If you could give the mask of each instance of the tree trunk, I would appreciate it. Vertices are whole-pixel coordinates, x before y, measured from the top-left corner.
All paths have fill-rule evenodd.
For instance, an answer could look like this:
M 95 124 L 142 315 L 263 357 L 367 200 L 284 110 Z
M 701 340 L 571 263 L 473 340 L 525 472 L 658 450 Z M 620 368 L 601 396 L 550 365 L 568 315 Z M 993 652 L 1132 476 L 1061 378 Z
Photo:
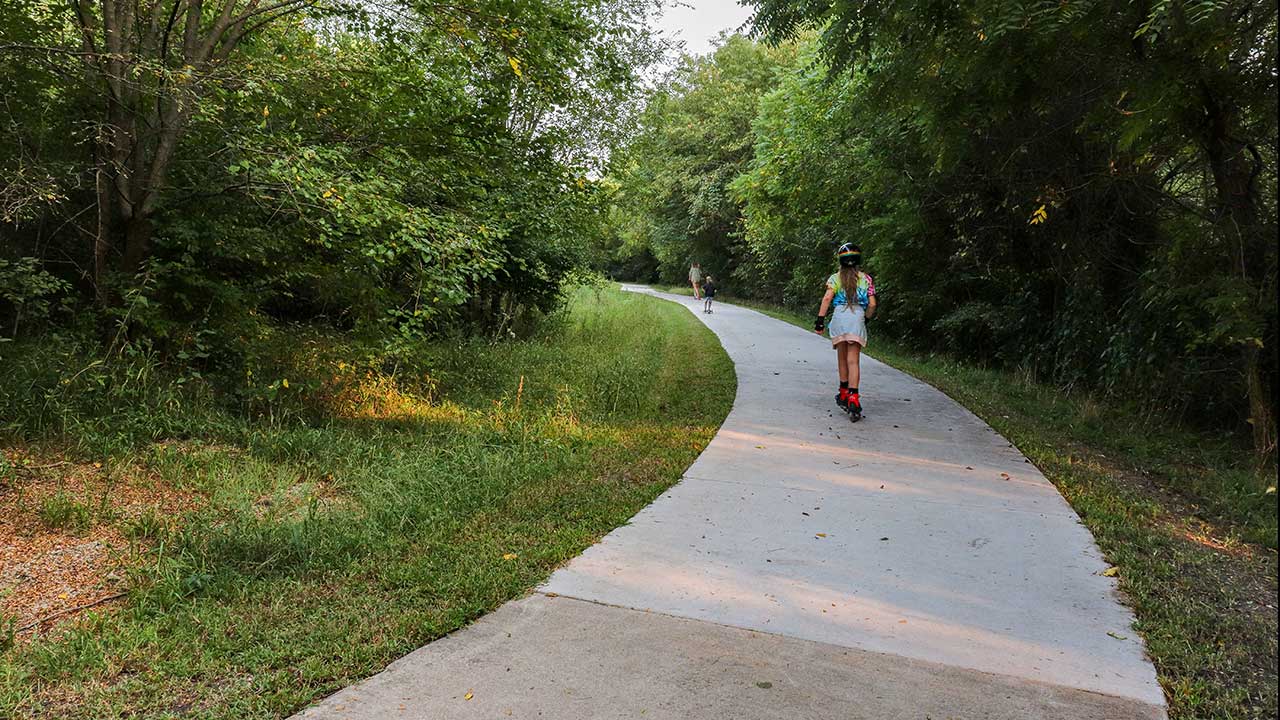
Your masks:
M 109 256 L 112 244 L 111 231 L 111 195 L 110 182 L 107 176 L 108 170 L 99 150 L 95 175 L 97 210 L 96 232 L 93 243 L 93 281 L 96 303 L 100 308 L 110 305 L 110 295 L 107 283 L 107 275 L 109 271 Z
M 1250 421 L 1255 448 L 1264 459 L 1276 452 L 1276 429 L 1270 393 L 1263 378 L 1262 357 L 1262 349 L 1252 345 L 1245 348 L 1244 355 L 1244 369 L 1250 412 Z
M 135 275 L 142 272 L 143 267 L 151 253 L 151 215 L 135 215 L 124 226 L 124 258 L 122 266 L 123 272 Z
M 143 270 L 151 252 L 152 219 L 183 133 L 198 101 L 218 82 L 219 65 L 227 60 L 245 36 L 315 5 L 317 0 L 136 0 L 71 0 L 81 44 L 82 57 L 92 85 L 102 85 L 100 125 L 95 149 L 95 176 L 98 219 L 92 248 L 95 301 L 103 307 L 118 301 L 109 288 L 108 276 L 115 269 L 131 275 Z M 172 70 L 183 69 L 187 79 L 180 87 L 161 79 L 151 82 L 146 64 L 155 62 Z
M 1264 294 L 1275 291 L 1267 287 L 1266 251 L 1270 240 L 1258 216 L 1256 182 L 1262 162 L 1247 143 L 1238 137 L 1238 119 L 1234 111 L 1219 104 L 1207 86 L 1202 86 L 1207 116 L 1206 150 L 1214 180 L 1217 209 L 1216 225 L 1230 249 L 1231 271 L 1247 283 L 1259 306 L 1267 299 Z M 1241 357 L 1255 448 L 1264 457 L 1276 450 L 1276 429 L 1273 402 L 1263 366 L 1263 339 L 1246 338 Z
M 137 213 L 124 225 L 123 231 L 125 243 L 122 269 L 127 273 L 135 275 L 143 271 L 147 260 L 149 258 L 152 235 L 152 221 L 149 214 Z

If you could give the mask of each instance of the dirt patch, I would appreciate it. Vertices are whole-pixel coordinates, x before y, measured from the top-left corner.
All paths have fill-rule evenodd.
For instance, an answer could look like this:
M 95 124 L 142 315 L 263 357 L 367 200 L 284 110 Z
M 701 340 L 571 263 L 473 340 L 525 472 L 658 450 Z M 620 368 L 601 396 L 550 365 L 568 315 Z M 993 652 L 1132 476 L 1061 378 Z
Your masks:
M 100 463 L 73 462 L 54 454 L 35 454 L 19 449 L 5 449 L 4 472 L 0 477 L 0 617 L 20 642 L 60 626 L 88 608 L 106 608 L 126 591 L 126 563 L 131 551 L 148 546 L 147 528 L 157 528 L 197 506 L 201 499 L 193 493 L 175 491 L 138 466 L 106 468 Z

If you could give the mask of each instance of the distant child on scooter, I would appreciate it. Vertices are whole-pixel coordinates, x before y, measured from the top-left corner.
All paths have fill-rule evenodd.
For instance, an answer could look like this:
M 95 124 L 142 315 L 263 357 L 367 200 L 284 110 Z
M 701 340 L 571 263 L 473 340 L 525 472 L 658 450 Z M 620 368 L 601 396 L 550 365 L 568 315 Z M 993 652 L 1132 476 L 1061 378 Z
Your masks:
M 837 354 L 840 384 L 836 402 L 855 422 L 862 418 L 862 408 L 859 395 L 860 355 L 867 342 L 866 320 L 874 316 L 877 305 L 875 288 L 871 277 L 861 270 L 861 251 L 858 245 L 846 243 L 837 250 L 839 269 L 829 277 L 814 328 L 819 335 L 828 326 L 830 339 Z M 828 309 L 834 306 L 829 327 L 826 321 Z
M 718 287 L 712 275 L 707 275 L 706 280 L 702 287 L 702 289 L 705 299 L 704 308 L 704 312 L 708 314 L 712 313 L 712 303 Z

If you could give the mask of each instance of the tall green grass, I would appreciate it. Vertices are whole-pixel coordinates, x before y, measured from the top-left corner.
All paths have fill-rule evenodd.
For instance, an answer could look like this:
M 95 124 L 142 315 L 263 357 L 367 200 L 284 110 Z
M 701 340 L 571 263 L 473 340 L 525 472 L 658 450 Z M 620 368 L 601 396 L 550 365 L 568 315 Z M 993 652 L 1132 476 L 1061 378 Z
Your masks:
M 177 430 L 140 419 L 123 435 L 109 433 L 111 413 L 127 411 L 65 401 L 57 422 L 26 422 L 14 432 L 30 440 L 42 427 L 85 454 L 108 448 L 116 465 L 145 469 L 167 484 L 206 498 L 200 508 L 174 521 L 154 516 L 128 519 L 128 535 L 140 539 L 129 558 L 131 589 L 125 605 L 110 613 L 92 614 L 59 636 L 20 645 L 0 659 L 0 717 L 85 718 L 193 716 L 212 718 L 277 717 L 380 669 L 393 658 L 456 628 L 535 586 L 557 566 L 621 523 L 674 482 L 714 433 L 731 406 L 735 383 L 731 364 L 713 335 L 683 309 L 651 298 L 611 291 L 584 291 L 529 339 L 498 343 L 462 339 L 420 347 L 398 366 L 405 377 L 382 376 L 363 365 L 359 377 L 334 392 L 323 390 L 327 377 L 293 377 L 289 390 L 310 384 L 331 410 L 246 418 L 210 402 L 181 408 Z M 698 364 L 686 361 L 689 346 L 703 346 Z M 98 410 L 98 418 L 74 415 Z

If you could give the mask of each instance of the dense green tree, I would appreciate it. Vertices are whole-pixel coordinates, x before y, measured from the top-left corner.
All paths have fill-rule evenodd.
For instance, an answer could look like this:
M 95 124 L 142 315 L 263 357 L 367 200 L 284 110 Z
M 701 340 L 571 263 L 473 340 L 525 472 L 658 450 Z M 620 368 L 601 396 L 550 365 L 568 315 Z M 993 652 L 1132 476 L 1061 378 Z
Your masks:
M 699 261 L 712 273 L 731 274 L 745 258 L 741 250 L 741 208 L 727 187 L 751 160 L 753 143 L 752 126 L 759 97 L 773 87 L 794 56 L 794 47 L 768 48 L 738 35 L 724 36 L 714 53 L 700 57 L 685 57 L 654 92 L 640 120 L 637 136 L 615 160 L 618 203 L 627 207 L 618 229 L 623 257 L 647 251 L 658 261 L 661 275 L 669 281 L 682 281 L 691 261 Z
M 1038 349 L 1054 373 L 1105 374 L 1114 382 L 1157 381 L 1152 393 L 1194 398 L 1187 406 L 1232 405 L 1243 394 L 1258 448 L 1273 451 L 1276 344 L 1276 146 L 1275 5 L 1248 2 L 1072 3 L 1011 4 L 980 1 L 957 4 L 753 0 L 755 30 L 776 43 L 816 27 L 819 54 L 835 74 L 850 71 L 863 78 L 858 94 L 883 113 L 882 120 L 918 134 L 918 143 L 935 161 L 927 176 L 914 167 L 925 225 L 954 239 L 953 248 L 980 268 L 1012 270 L 977 279 L 991 291 L 1046 307 L 1030 317 L 1049 318 L 1057 335 Z M 1026 309 L 961 294 L 970 304 L 941 329 L 1026 317 Z M 1058 278 L 1045 284 L 1027 280 L 1046 273 Z M 1030 360 L 1029 347 L 1012 354 Z M 1240 379 L 1222 383 L 1224 370 Z
M 879 328 L 922 349 L 945 350 L 974 361 L 1024 366 L 1062 385 L 1098 388 L 1215 424 L 1251 429 L 1260 452 L 1273 452 L 1276 375 L 1276 166 L 1275 7 L 1239 3 L 1083 4 L 760 2 L 754 20 L 756 31 L 775 44 L 801 40 L 800 56 L 778 68 L 747 104 L 712 104 L 710 114 L 689 116 L 684 98 L 708 96 L 718 85 L 717 75 L 689 73 L 677 94 L 659 95 L 651 104 L 617 203 L 616 234 L 634 256 L 647 249 L 666 264 L 668 280 L 694 248 L 715 267 L 733 268 L 736 292 L 812 311 L 836 246 L 850 240 L 862 243 L 883 294 Z M 717 206 L 693 191 L 675 192 L 672 177 L 717 180 L 688 185 L 720 189 L 734 220 L 723 244 L 709 244 L 689 210 Z M 753 104 L 753 147 L 736 155 L 711 152 L 710 129 L 739 126 Z
M 0 8 L 0 93 L 4 94 L 0 194 L 0 259 L 35 258 L 35 270 L 49 274 L 68 302 L 83 315 L 94 297 L 101 317 L 128 318 L 128 331 L 179 347 L 210 329 L 233 354 L 251 347 L 260 323 L 320 319 L 342 328 L 410 336 L 459 322 L 498 333 L 531 309 L 547 309 L 557 301 L 561 280 L 582 261 L 586 238 L 604 218 L 595 180 L 602 160 L 625 133 L 641 73 L 660 50 L 645 26 L 651 4 L 638 0 L 440 3 L 399 0 L 377 3 L 235 0 L 106 0 L 73 4 L 20 0 Z M 0 301 L 0 312 L 14 317 L 24 300 Z M 16 284 L 2 296 L 20 297 Z

